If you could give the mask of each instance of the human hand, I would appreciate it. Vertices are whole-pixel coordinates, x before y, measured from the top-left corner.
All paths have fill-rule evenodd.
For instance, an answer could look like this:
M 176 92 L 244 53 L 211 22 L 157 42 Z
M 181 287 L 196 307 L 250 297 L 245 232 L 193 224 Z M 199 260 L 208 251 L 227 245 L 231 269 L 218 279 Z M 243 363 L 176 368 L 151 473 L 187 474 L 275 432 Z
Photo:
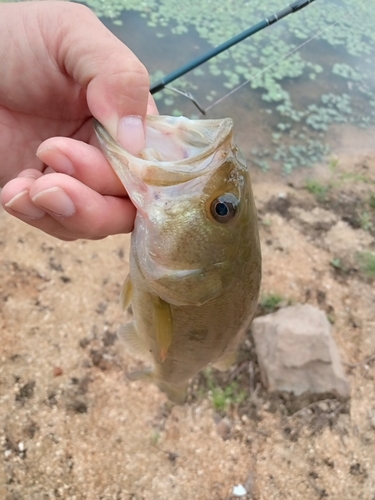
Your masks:
M 143 121 L 146 114 L 157 114 L 157 109 L 149 93 L 149 78 L 146 70 L 133 53 L 106 28 L 87 7 L 67 2 L 0 3 L 0 147 L 0 169 L 1 203 L 8 212 L 27 223 L 63 240 L 74 240 L 80 238 L 100 239 L 108 235 L 131 231 L 136 211 L 119 180 L 99 150 L 92 125 L 92 116 L 96 117 L 125 148 L 136 155 L 145 144 Z

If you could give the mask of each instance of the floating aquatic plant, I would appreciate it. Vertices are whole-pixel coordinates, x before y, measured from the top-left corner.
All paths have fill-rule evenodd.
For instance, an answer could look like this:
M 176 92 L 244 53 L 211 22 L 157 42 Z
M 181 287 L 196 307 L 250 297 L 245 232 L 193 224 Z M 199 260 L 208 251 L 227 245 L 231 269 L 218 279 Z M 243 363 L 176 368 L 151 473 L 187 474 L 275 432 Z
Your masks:
M 332 69 L 332 73 L 340 76 L 346 79 L 353 80 L 360 80 L 361 78 L 361 74 L 353 68 L 347 64 L 341 63 L 335 63 Z

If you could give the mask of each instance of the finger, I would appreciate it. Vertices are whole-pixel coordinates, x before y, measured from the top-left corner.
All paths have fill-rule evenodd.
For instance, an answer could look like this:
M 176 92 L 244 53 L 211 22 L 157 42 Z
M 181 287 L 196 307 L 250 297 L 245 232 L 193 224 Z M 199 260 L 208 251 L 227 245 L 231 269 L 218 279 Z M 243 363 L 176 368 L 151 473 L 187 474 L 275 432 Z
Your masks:
M 58 59 L 60 68 L 69 73 L 83 88 L 87 89 L 87 103 L 92 114 L 102 123 L 112 136 L 116 138 L 131 152 L 135 154 L 144 147 L 145 141 L 143 122 L 147 109 L 149 90 L 149 77 L 146 69 L 131 50 L 127 47 L 108 30 L 87 7 L 75 4 L 76 15 L 72 17 L 72 4 L 68 4 L 70 8 L 69 15 L 62 19 L 61 33 L 62 31 L 61 43 L 58 48 Z
M 20 178 L 14 179 L 5 185 L 1 193 L 1 201 L 4 207 L 8 212 L 31 225 L 61 239 L 71 240 L 80 238 L 95 239 L 100 239 L 112 234 L 126 233 L 132 230 L 136 211 L 129 198 L 124 198 L 109 196 L 103 196 L 75 179 L 65 175 L 56 173 L 42 176 L 35 180 L 28 178 Z
M 77 180 L 64 174 L 55 173 L 43 176 L 36 180 L 30 188 L 30 198 L 35 205 L 44 210 L 69 231 L 86 238 L 101 238 L 109 235 L 130 232 L 133 228 L 136 209 L 128 197 L 103 196 Z
M 44 210 L 34 205 L 31 200 L 29 195 L 30 189 L 36 179 L 43 175 L 39 171 L 29 169 L 22 172 L 26 177 L 19 177 L 8 182 L 3 188 L 0 193 L 1 203 L 5 210 L 15 216 L 24 220 L 22 216 L 26 215 L 29 220 L 37 219 L 36 220 L 43 218 L 46 214 Z
M 152 95 L 150 94 L 149 93 L 147 109 L 147 114 L 150 115 L 158 115 L 159 113 L 154 99 Z
M 68 175 L 78 180 L 92 189 L 103 195 L 123 196 L 127 195 L 125 189 L 117 176 L 112 169 L 99 149 L 83 142 L 68 138 L 60 137 L 54 137 L 43 142 L 39 147 L 37 151 L 38 158 L 56 172 Z

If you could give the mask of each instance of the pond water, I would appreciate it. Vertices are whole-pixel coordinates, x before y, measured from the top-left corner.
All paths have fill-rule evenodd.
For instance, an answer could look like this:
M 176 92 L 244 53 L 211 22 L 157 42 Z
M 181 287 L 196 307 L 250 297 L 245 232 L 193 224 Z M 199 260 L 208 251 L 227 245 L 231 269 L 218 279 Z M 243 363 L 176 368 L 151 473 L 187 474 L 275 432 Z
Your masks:
M 191 92 L 203 108 L 210 107 L 206 116 L 210 118 L 231 116 L 235 122 L 237 142 L 247 158 L 262 171 L 271 171 L 285 175 L 303 167 L 325 162 L 338 149 L 337 136 L 354 134 L 358 139 L 353 144 L 375 151 L 375 135 L 360 132 L 375 126 L 375 37 L 373 27 L 375 23 L 375 9 L 371 8 L 371 1 L 341 0 L 326 2 L 317 0 L 313 4 L 244 41 L 171 84 L 175 88 Z M 254 1 L 236 0 L 223 3 L 209 0 L 194 0 L 185 4 L 175 0 L 145 0 L 141 2 L 128 0 L 86 0 L 86 4 L 92 8 L 109 28 L 132 49 L 144 63 L 155 81 L 201 54 L 289 4 L 286 0 Z M 183 114 L 190 117 L 200 117 L 200 113 L 189 100 L 169 90 L 164 90 L 155 95 L 161 114 Z M 239 91 L 236 87 L 249 80 Z

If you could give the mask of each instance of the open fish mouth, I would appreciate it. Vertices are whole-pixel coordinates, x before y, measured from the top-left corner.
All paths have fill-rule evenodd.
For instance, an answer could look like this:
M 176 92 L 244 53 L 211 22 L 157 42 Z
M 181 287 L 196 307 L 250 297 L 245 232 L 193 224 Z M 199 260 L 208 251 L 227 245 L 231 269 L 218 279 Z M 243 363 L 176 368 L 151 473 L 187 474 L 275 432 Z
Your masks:
M 129 176 L 137 178 L 147 185 L 167 186 L 182 183 L 206 174 L 211 170 L 213 161 L 221 164 L 225 159 L 226 153 L 224 143 L 231 140 L 233 128 L 233 121 L 229 118 L 217 120 L 193 120 L 183 117 L 157 116 L 146 116 L 146 147 L 140 152 L 139 156 L 135 156 L 126 151 L 106 130 L 98 121 L 94 119 L 94 128 L 103 152 L 126 188 L 129 182 Z

